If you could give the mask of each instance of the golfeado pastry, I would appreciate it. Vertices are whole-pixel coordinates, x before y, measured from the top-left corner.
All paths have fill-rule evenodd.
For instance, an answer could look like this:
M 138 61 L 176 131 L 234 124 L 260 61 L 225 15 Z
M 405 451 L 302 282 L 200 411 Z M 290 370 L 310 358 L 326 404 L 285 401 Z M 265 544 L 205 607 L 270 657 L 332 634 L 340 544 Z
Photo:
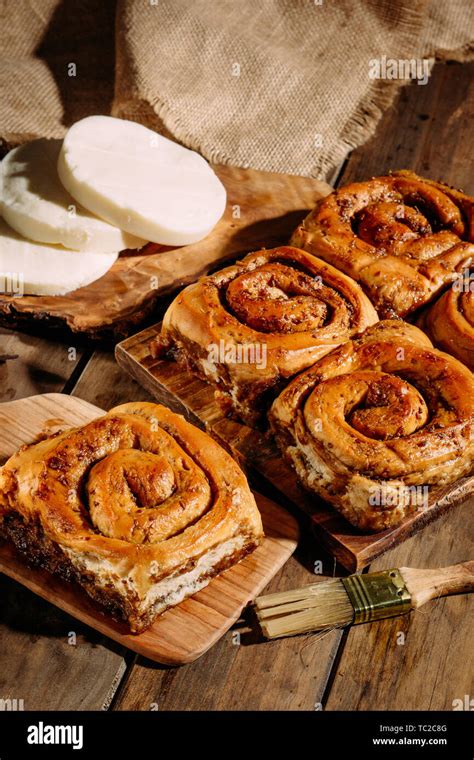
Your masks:
M 303 485 L 334 505 L 353 525 L 364 531 L 378 531 L 395 526 L 407 515 L 427 505 L 431 488 L 452 483 L 473 471 L 474 453 L 474 375 L 456 359 L 433 348 L 431 342 L 418 328 L 397 320 L 387 320 L 370 327 L 359 337 L 342 346 L 291 381 L 273 404 L 269 414 L 271 426 L 284 457 L 293 467 Z
M 103 605 L 115 616 L 125 619 L 133 633 L 138 633 L 150 625 L 157 615 L 203 588 L 215 575 L 239 561 L 260 543 L 263 536 L 261 518 L 245 477 L 233 459 L 210 437 L 161 405 L 149 403 L 129 403 L 114 408 L 107 414 L 79 428 L 75 428 L 21 449 L 0 469 L 0 532 L 32 561 L 68 580 L 76 580 L 91 597 Z
M 153 355 L 173 358 L 199 376 L 215 385 L 219 401 L 250 425 L 258 425 L 264 417 L 270 402 L 290 378 L 377 320 L 377 315 L 369 300 L 355 282 L 328 264 L 303 251 L 289 246 L 251 253 L 240 261 L 185 288 L 172 303 L 164 316 L 161 334 L 151 347 Z
M 400 171 L 392 174 L 344 186 L 323 199 L 294 232 L 291 243 L 312 253 L 330 263 L 358 281 L 369 296 L 381 317 L 406 316 L 433 299 L 448 284 L 454 281 L 474 260 L 474 198 L 440 183 L 421 178 L 412 172 Z
M 466 274 L 457 279 L 446 292 L 432 305 L 423 313 L 419 320 L 418 324 L 429 336 L 436 346 L 456 357 L 474 372 L 474 274 L 466 272 Z

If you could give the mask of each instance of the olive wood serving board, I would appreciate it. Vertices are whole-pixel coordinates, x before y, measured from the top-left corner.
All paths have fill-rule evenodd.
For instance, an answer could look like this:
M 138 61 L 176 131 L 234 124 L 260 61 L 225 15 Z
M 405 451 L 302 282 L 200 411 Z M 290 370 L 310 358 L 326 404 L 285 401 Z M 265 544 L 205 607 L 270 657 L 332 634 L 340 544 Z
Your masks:
M 122 645 L 150 659 L 164 664 L 177 665 L 193 661 L 215 644 L 239 618 L 243 608 L 260 593 L 291 555 L 296 547 L 299 534 L 298 523 L 288 512 L 264 496 L 255 494 L 262 518 L 266 536 L 261 546 L 239 563 L 220 574 L 203 589 L 177 606 L 166 611 L 144 632 L 138 635 L 129 634 L 126 624 L 115 621 L 90 599 L 81 588 L 41 569 L 30 567 L 9 543 L 0 540 L 0 570 L 51 603 Z M 86 423 L 103 414 L 103 410 L 81 399 L 58 393 L 51 393 L 0 404 L 0 464 L 22 445 L 61 429 Z
M 174 410 L 185 414 L 193 422 L 203 427 L 231 451 L 242 464 L 254 470 L 273 488 L 273 492 L 290 501 L 310 516 L 315 533 L 326 547 L 351 573 L 362 569 L 387 550 L 400 543 L 455 505 L 474 495 L 474 476 L 464 478 L 449 486 L 430 489 L 427 506 L 406 517 L 398 527 L 373 534 L 363 534 L 351 525 L 330 505 L 300 487 L 292 470 L 283 460 L 271 438 L 225 416 L 214 399 L 214 390 L 209 384 L 195 377 L 173 362 L 152 358 L 149 348 L 150 341 L 160 332 L 161 325 L 157 324 L 127 339 L 116 346 L 115 353 L 118 364 L 162 403 Z
M 175 248 L 149 244 L 140 251 L 124 251 L 105 275 L 89 285 L 62 296 L 31 296 L 15 297 L 0 293 L 0 325 L 26 329 L 36 328 L 77 333 L 89 339 L 116 341 L 126 336 L 152 313 L 158 301 L 212 269 L 221 261 L 264 247 L 269 248 L 287 242 L 292 232 L 319 198 L 329 193 L 332 189 L 327 183 L 310 178 L 265 172 L 228 166 L 213 166 L 227 190 L 227 205 L 223 217 L 208 236 L 196 244 Z

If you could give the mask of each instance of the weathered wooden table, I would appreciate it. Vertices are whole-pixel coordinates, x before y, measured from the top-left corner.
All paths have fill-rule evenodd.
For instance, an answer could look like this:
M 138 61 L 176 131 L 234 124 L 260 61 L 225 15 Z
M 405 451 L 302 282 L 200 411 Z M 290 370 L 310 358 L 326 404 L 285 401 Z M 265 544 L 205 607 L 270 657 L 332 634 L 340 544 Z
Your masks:
M 440 600 L 409 617 L 356 628 L 346 633 L 333 632 L 322 638 L 311 635 L 262 644 L 251 635 L 236 643 L 231 631 L 196 663 L 178 668 L 161 667 L 121 649 L 5 577 L 0 577 L 0 698 L 24 699 L 24 709 L 72 710 L 334 710 L 453 709 L 453 701 L 473 694 L 473 604 L 466 596 Z M 382 173 L 394 168 L 410 168 L 428 177 L 441 178 L 474 194 L 474 65 L 438 64 L 427 87 L 413 84 L 403 89 L 393 107 L 386 113 L 373 139 L 349 157 L 336 179 L 338 184 Z M 147 393 L 120 371 L 110 353 L 80 349 L 70 352 L 71 344 L 0 330 L 1 354 L 17 354 L 19 358 L 0 364 L 0 400 L 19 398 L 37 393 L 59 391 L 80 396 L 105 409 L 126 401 L 148 399 Z M 438 566 L 474 557 L 472 499 L 374 563 L 371 570 L 403 565 Z M 315 560 L 322 560 L 326 575 L 333 574 L 333 560 L 326 556 L 310 535 L 305 536 L 296 554 L 273 580 L 269 590 L 282 590 L 310 582 Z

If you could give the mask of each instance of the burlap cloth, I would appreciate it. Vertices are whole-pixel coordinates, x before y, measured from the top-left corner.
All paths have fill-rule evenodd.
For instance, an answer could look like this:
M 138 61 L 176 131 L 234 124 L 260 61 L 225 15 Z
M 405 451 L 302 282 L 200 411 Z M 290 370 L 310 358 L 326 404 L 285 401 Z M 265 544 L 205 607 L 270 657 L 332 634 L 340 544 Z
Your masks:
M 142 122 L 202 153 L 208 160 L 275 171 L 324 177 L 353 148 L 368 138 L 404 80 L 370 79 L 369 72 L 371 59 L 417 59 L 450 58 L 463 61 L 473 58 L 474 2 L 467 0 L 118 0 L 25 0 L 0 0 L 0 136 L 11 145 L 38 135 L 61 136 L 70 123 L 90 113 L 108 113 Z

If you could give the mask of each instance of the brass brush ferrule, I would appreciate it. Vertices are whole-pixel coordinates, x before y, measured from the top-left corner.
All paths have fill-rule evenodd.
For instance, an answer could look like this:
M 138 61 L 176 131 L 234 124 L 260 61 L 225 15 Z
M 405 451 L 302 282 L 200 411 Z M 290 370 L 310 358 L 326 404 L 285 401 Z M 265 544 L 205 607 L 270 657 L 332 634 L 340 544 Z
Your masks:
M 384 618 L 394 617 L 407 613 L 411 610 L 411 597 L 404 580 L 398 569 L 391 569 L 386 571 L 364 575 L 353 575 L 341 580 L 352 604 L 354 609 L 354 615 L 353 624 L 365 623 Z

